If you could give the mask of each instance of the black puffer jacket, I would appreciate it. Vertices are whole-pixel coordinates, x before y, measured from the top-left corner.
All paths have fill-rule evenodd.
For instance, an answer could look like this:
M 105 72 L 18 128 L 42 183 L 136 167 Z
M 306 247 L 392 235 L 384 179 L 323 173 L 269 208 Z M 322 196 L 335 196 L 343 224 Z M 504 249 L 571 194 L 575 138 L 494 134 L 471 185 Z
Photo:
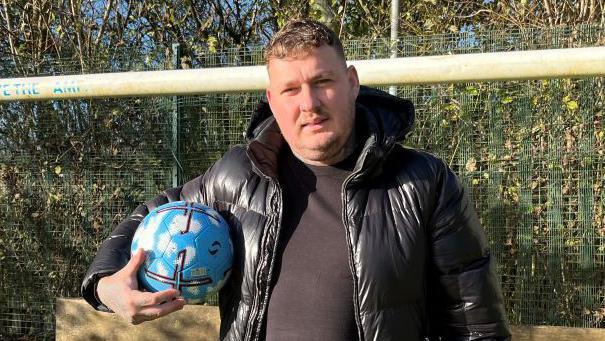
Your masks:
M 400 146 L 397 142 L 402 140 L 411 128 L 414 119 L 413 106 L 408 102 L 373 89 L 362 88 L 358 101 L 357 127 L 361 129 L 366 141 L 352 175 L 346 179 L 342 189 L 344 232 L 348 244 L 349 264 L 354 281 L 354 309 L 360 340 L 419 340 L 425 337 L 461 340 L 476 340 L 486 338 L 503 339 L 509 336 L 499 285 L 484 234 L 473 208 L 456 176 L 442 161 L 429 154 Z M 277 160 L 284 141 L 266 103 L 260 106 L 247 133 L 249 144 L 232 148 L 203 175 L 138 207 L 132 215 L 118 226 L 102 245 L 82 283 L 82 295 L 95 309 L 105 308 L 94 296 L 94 285 L 100 277 L 116 272 L 127 263 L 132 236 L 138 224 L 150 210 L 169 201 L 182 200 L 200 202 L 216 208 L 230 223 L 236 254 L 231 280 L 220 292 L 221 338 L 228 340 L 255 340 L 262 337 L 280 229 L 282 193 L 277 176 Z

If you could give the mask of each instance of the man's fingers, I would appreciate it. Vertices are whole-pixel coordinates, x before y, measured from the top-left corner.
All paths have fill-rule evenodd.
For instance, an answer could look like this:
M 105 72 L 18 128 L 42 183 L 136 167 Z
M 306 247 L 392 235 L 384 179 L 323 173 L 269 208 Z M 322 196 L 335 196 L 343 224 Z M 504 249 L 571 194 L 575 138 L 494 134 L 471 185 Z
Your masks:
M 149 306 L 144 308 L 140 310 L 138 314 L 132 319 L 132 323 L 135 324 L 156 319 L 162 317 L 179 310 L 183 309 L 185 303 L 185 299 L 180 298 L 159 305 Z
M 134 253 L 126 266 L 127 270 L 131 272 L 135 273 L 144 262 L 146 258 L 146 252 L 142 249 L 138 249 L 135 254 Z
M 177 289 L 168 289 L 163 291 L 153 293 L 151 292 L 137 292 L 136 294 L 135 301 L 137 306 L 142 307 L 151 306 L 160 304 L 164 302 L 170 302 L 179 297 L 180 293 Z

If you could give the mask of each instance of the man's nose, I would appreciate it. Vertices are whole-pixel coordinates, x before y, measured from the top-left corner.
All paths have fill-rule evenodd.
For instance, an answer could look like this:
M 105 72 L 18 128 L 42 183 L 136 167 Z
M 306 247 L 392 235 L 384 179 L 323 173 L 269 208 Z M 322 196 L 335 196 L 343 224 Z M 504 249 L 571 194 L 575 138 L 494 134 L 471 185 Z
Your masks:
M 320 101 L 318 95 L 312 87 L 303 87 L 301 90 L 299 102 L 301 112 L 317 112 L 320 106 Z

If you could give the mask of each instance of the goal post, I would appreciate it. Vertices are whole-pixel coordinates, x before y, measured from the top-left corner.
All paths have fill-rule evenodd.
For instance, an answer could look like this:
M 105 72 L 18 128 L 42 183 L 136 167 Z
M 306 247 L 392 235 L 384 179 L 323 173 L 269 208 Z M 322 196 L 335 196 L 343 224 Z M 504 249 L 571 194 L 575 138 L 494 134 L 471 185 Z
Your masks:
M 350 61 L 349 65 L 355 65 L 362 84 L 374 86 L 455 83 L 477 81 L 494 81 L 561 78 L 579 78 L 605 75 L 605 47 L 576 48 L 465 54 Z M 268 79 L 265 66 L 253 66 L 176 70 L 108 73 L 0 79 L 0 101 L 41 100 L 137 96 L 193 95 L 208 93 L 222 93 L 256 91 L 265 89 L 268 83 Z

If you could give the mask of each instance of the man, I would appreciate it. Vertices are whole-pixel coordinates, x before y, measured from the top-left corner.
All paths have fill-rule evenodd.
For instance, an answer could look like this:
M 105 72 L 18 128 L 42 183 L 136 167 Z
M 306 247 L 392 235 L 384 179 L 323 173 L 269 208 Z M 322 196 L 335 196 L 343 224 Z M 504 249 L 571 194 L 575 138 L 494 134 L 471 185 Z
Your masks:
M 246 134 L 248 144 L 233 147 L 203 175 L 141 206 L 112 232 L 112 236 L 103 243 L 85 278 L 82 288 L 83 295 L 96 309 L 111 310 L 136 323 L 160 317 L 182 308 L 184 303 L 176 290 L 152 293 L 138 291 L 135 274 L 145 255 L 137 252 L 129 261 L 130 243 L 137 225 L 150 210 L 169 201 L 182 200 L 201 202 L 218 210 L 229 222 L 235 249 L 234 266 L 230 279 L 219 295 L 222 340 L 420 340 L 426 337 L 458 340 L 505 339 L 509 337 L 499 286 L 485 238 L 473 208 L 457 178 L 443 162 L 429 154 L 397 145 L 411 129 L 414 117 L 412 105 L 406 101 L 379 91 L 360 87 L 355 67 L 347 66 L 341 44 L 333 31 L 314 21 L 301 20 L 288 23 L 270 42 L 265 53 L 270 82 L 266 92 L 268 103 L 261 103 Z

